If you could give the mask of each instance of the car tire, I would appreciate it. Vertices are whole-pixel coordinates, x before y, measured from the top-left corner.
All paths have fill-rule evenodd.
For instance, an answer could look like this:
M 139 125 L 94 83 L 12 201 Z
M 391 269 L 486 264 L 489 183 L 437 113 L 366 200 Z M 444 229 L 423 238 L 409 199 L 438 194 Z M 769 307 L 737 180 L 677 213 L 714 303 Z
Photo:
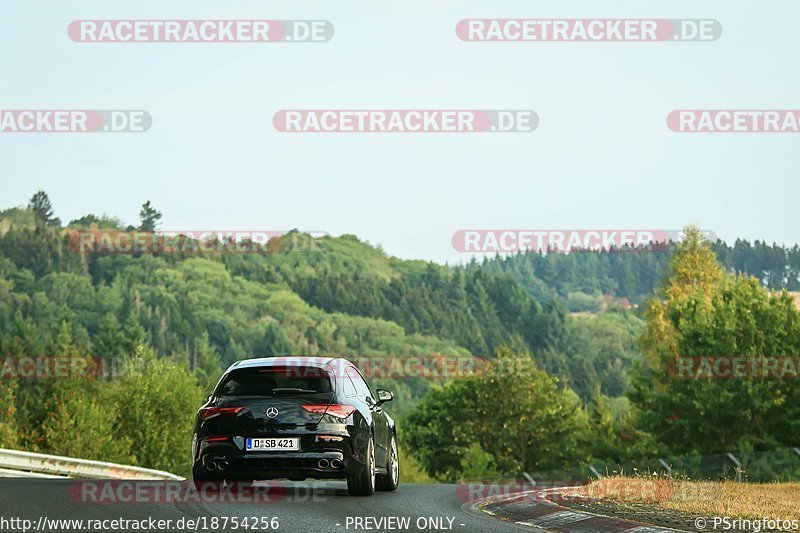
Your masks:
M 369 496 L 373 494 L 375 490 L 375 484 L 376 480 L 374 458 L 374 447 L 373 438 L 369 438 L 366 453 L 366 464 L 360 468 L 355 472 L 347 477 L 347 481 L 348 491 L 351 496 Z
M 380 491 L 393 491 L 397 489 L 399 484 L 399 455 L 398 453 L 395 435 L 392 435 L 390 441 L 388 462 L 386 466 L 387 470 L 387 475 L 380 475 L 376 477 L 376 489 Z

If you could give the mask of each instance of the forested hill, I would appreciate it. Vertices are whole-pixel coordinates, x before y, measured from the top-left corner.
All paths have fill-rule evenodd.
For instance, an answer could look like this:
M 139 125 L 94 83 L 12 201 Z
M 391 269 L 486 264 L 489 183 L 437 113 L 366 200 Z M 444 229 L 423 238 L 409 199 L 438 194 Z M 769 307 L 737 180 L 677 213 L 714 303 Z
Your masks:
M 87 215 L 64 226 L 54 215 L 46 195 L 37 192 L 28 208 L 12 208 L 0 213 L 0 356 L 60 354 L 67 343 L 76 353 L 119 359 L 145 343 L 161 356 L 174 355 L 188 362 L 189 367 L 211 377 L 232 361 L 247 357 L 286 354 L 325 355 L 416 355 L 439 354 L 493 356 L 502 345 L 533 354 L 539 365 L 588 400 L 597 388 L 608 396 L 621 396 L 629 382 L 629 371 L 640 356 L 637 342 L 643 322 L 623 305 L 609 305 L 609 297 L 624 297 L 635 303 L 654 292 L 672 252 L 618 253 L 529 254 L 454 267 L 394 258 L 351 235 L 315 238 L 294 232 L 282 237 L 276 253 L 98 253 L 77 253 L 68 246 L 68 232 L 89 228 L 152 231 L 161 215 L 147 202 L 135 227 L 105 216 Z M 798 251 L 738 242 L 731 248 L 719 242 L 716 250 L 723 262 L 740 271 L 756 273 L 767 285 L 797 288 Z M 568 310 L 592 312 L 569 315 Z
M 479 263 L 474 262 L 467 266 L 467 271 L 479 269 L 489 273 L 507 273 L 523 285 L 529 293 L 541 302 L 551 301 L 555 298 L 566 300 L 571 311 L 594 310 L 600 306 L 603 294 L 625 299 L 633 303 L 640 303 L 654 293 L 663 277 L 674 249 L 674 244 L 658 251 L 596 252 L 581 252 L 566 254 L 525 253 L 512 256 L 488 258 Z M 756 240 L 752 243 L 738 238 L 732 246 L 718 240 L 713 246 L 718 259 L 729 271 L 758 278 L 765 287 L 800 291 L 800 246 L 784 247 Z
M 544 457 L 554 465 L 598 458 L 658 457 L 662 443 L 688 453 L 701 438 L 684 439 L 686 414 L 672 430 L 672 400 L 697 405 L 683 388 L 701 381 L 667 380 L 654 387 L 641 374 L 643 331 L 667 332 L 667 327 L 646 329 L 640 307 L 627 307 L 620 297 L 634 300 L 652 294 L 673 252 L 639 253 L 634 252 L 525 255 L 454 267 L 395 258 L 351 235 L 315 238 L 295 231 L 277 238 L 259 253 L 240 253 L 224 245 L 218 253 L 178 252 L 79 253 L 73 237 L 101 231 L 139 232 L 151 236 L 162 215 L 147 201 L 134 228 L 106 216 L 87 215 L 64 225 L 56 218 L 45 193 L 36 193 L 27 207 L 0 211 L 0 353 L 6 373 L 0 381 L 0 396 L 8 408 L 0 412 L 0 446 L 134 464 L 188 474 L 185 452 L 194 411 L 228 364 L 243 357 L 287 355 L 501 355 L 488 366 L 500 373 L 449 381 L 431 390 L 434 380 L 412 375 L 376 376 L 370 383 L 395 392 L 391 410 L 421 450 L 442 449 L 433 437 L 455 442 L 443 432 L 428 430 L 438 411 L 446 421 L 435 427 L 456 428 L 468 438 L 453 445 L 462 450 L 449 456 L 456 476 L 464 458 L 492 455 L 502 472 L 528 471 L 527 463 L 503 464 L 512 443 L 488 438 L 475 447 L 477 436 L 495 434 L 482 416 L 472 432 L 451 421 L 468 421 L 485 399 L 514 398 L 503 404 L 522 428 L 530 413 L 547 413 L 547 442 L 523 448 L 537 450 L 530 464 Z M 761 290 L 753 279 L 728 279 L 696 231 L 673 256 L 682 272 L 720 273 L 712 312 L 742 323 L 743 350 L 772 354 L 772 326 L 785 333 L 798 321 L 790 299 Z M 754 274 L 767 286 L 797 288 L 798 251 L 738 243 L 730 248 L 717 242 L 716 253 L 729 268 Z M 87 355 L 123 362 L 121 373 L 103 379 L 29 379 L 14 373 L 16 357 Z M 728 347 L 730 332 L 713 330 L 717 315 L 699 315 L 682 302 L 665 296 L 655 302 L 679 317 L 684 343 L 717 338 Z M 787 446 L 791 431 L 780 427 L 765 442 Z M 438 454 L 422 458 L 433 475 L 441 460 Z M 708 382 L 707 403 L 724 397 Z M 770 312 L 758 315 L 764 324 L 752 322 L 751 305 Z M 718 453 L 711 438 L 700 451 Z M 640 420 L 632 405 L 654 415 Z M 637 422 L 645 430 L 627 443 Z M 791 334 L 781 349 L 794 354 Z M 692 284 L 692 276 L 672 275 Z M 63 440 L 65 432 L 82 437 Z M 562 446 L 566 433 L 573 444 Z
M 0 216 L 0 352 L 11 355 L 53 353 L 59 332 L 66 327 L 80 352 L 105 357 L 119 356 L 143 340 L 160 354 L 183 354 L 193 366 L 216 358 L 223 365 L 242 357 L 281 354 L 493 354 L 500 345 L 511 344 L 532 352 L 542 351 L 562 335 L 564 311 L 538 303 L 508 275 L 461 270 L 419 261 L 405 261 L 393 258 L 353 236 L 315 238 L 314 246 L 297 246 L 308 236 L 290 233 L 281 252 L 257 254 L 218 253 L 204 254 L 78 254 L 67 247 L 64 229 L 48 207 L 43 215 L 33 208 L 9 209 Z M 89 215 L 66 226 L 126 229 L 117 220 Z M 140 229 L 154 224 L 145 211 Z

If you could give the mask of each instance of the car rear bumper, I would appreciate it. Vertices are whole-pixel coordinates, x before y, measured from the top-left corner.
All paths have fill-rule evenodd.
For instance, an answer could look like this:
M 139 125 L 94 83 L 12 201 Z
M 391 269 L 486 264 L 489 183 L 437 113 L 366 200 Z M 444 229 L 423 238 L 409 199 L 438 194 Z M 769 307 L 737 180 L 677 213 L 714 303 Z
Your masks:
M 308 478 L 321 479 L 342 479 L 364 467 L 349 438 L 340 442 L 324 444 L 307 444 L 307 448 L 301 451 L 245 451 L 238 441 L 234 439 L 228 442 L 200 445 L 193 466 L 194 476 L 209 479 L 250 480 L 286 479 L 299 480 Z
M 311 478 L 326 479 L 338 479 L 346 477 L 354 465 L 354 461 L 341 452 L 334 451 L 324 452 L 264 452 L 245 454 L 240 454 L 232 456 L 223 454 L 206 454 L 201 459 L 201 465 L 209 474 L 233 480 L 276 479 L 280 478 L 299 479 Z M 218 468 L 207 469 L 210 462 L 219 463 L 224 460 L 228 465 L 222 470 Z

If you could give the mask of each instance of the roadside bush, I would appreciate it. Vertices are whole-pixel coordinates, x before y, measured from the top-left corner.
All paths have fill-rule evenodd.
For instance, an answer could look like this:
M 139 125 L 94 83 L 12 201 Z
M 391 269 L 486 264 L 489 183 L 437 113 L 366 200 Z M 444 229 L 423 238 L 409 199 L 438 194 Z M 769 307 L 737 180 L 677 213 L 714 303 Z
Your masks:
M 525 471 L 541 470 L 576 464 L 587 457 L 585 442 L 589 427 L 587 414 L 581 409 L 579 398 L 569 389 L 559 390 L 557 380 L 538 368 L 530 355 L 501 350 L 485 374 L 452 380 L 441 386 L 433 387 L 407 421 L 407 440 L 416 452 L 428 474 L 438 479 L 451 480 L 461 479 L 472 467 L 496 469 L 498 473 L 515 475 Z M 481 450 L 490 457 L 490 462 Z
M 157 358 L 151 349 L 140 346 L 132 357 L 123 364 L 122 378 L 111 387 L 111 394 L 118 408 L 118 414 L 115 435 L 130 440 L 135 463 L 140 466 L 165 470 L 182 475 L 188 475 L 190 468 L 190 447 L 193 416 L 202 401 L 203 393 L 195 378 L 186 367 L 185 363 L 172 358 Z
M 3 407 L 0 410 L 0 448 L 16 448 L 18 445 L 18 439 L 16 419 L 15 397 L 16 385 L 16 381 L 1 381 L 0 386 L 0 403 Z
M 53 400 L 54 408 L 50 417 L 45 420 L 42 427 L 42 451 L 50 454 L 126 464 L 132 461 L 131 446 L 132 442 L 128 437 L 115 435 L 114 422 L 119 416 L 118 406 L 112 402 L 101 399 L 87 390 L 79 389 L 60 392 Z

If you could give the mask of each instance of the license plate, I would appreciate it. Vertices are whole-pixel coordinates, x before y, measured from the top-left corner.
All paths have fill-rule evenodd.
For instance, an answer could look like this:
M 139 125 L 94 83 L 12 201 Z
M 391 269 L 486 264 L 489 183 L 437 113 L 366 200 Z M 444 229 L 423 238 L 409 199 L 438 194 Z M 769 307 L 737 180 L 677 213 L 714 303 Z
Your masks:
M 285 451 L 300 450 L 299 438 L 246 438 L 246 451 Z

